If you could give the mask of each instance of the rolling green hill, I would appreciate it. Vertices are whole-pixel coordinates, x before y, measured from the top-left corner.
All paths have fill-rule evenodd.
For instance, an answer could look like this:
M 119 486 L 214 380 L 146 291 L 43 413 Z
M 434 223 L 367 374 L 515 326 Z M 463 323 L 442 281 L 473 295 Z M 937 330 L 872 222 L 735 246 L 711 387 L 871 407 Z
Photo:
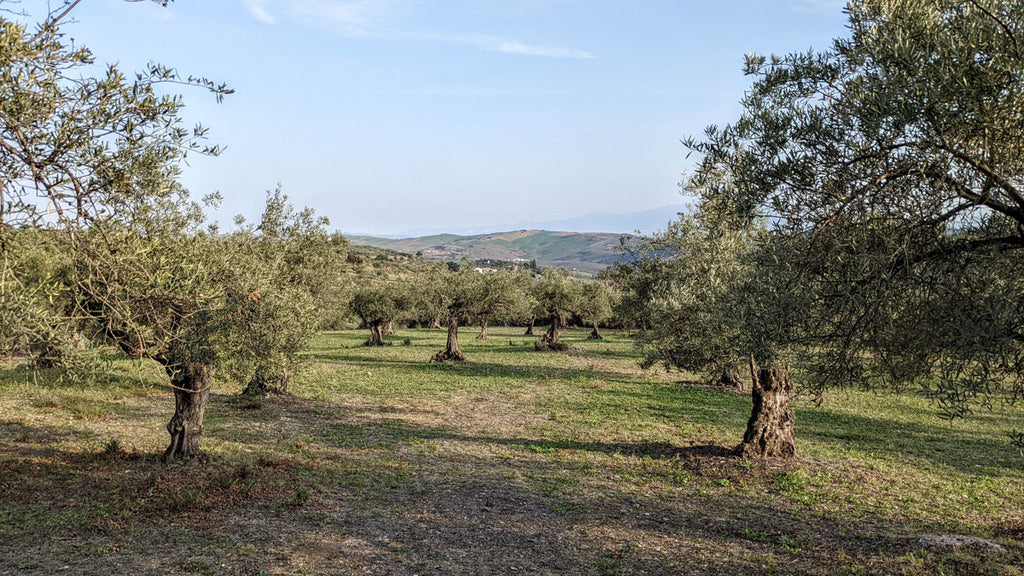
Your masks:
M 425 259 L 438 261 L 455 260 L 466 257 L 472 260 L 489 259 L 512 261 L 525 261 L 536 260 L 539 266 L 560 267 L 590 275 L 620 260 L 620 234 L 558 232 L 539 230 L 520 230 L 509 232 L 468 236 L 446 234 L 400 239 L 392 239 L 368 236 L 348 236 L 352 244 L 378 247 L 414 254 L 420 251 Z

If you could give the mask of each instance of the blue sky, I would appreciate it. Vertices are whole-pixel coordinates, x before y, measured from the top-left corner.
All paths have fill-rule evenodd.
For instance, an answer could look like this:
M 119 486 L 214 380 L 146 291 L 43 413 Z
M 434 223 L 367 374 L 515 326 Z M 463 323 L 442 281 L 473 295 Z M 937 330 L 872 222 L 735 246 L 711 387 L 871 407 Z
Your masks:
M 156 61 L 228 84 L 237 91 L 220 104 L 202 90 L 185 91 L 187 120 L 209 126 L 212 140 L 227 148 L 219 158 L 192 158 L 183 178 L 197 197 L 218 189 L 226 200 L 214 217 L 227 224 L 237 212 L 254 219 L 260 213 L 265 190 L 281 183 L 296 205 L 308 205 L 330 218 L 334 230 L 392 234 L 411 229 L 482 226 L 560 219 L 596 212 L 630 212 L 684 202 L 676 186 L 688 163 L 679 138 L 734 119 L 747 80 L 740 71 L 745 52 L 776 53 L 825 48 L 846 30 L 841 0 L 622 0 L 176 0 L 167 7 L 116 0 L 84 0 L 65 33 L 92 49 L 100 62 L 119 62 L 126 71 Z M 43 2 L 28 0 L 21 6 L 34 15 L 46 10 Z

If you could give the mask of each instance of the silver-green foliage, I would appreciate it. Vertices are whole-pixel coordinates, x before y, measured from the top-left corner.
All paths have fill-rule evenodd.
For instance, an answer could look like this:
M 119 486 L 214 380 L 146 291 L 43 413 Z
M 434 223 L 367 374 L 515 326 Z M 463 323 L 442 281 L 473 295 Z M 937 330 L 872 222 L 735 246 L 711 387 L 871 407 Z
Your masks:
M 1021 393 L 1024 331 L 1024 101 L 1024 3 L 1002 0 L 855 0 L 848 6 L 850 35 L 823 52 L 747 58 L 746 71 L 754 80 L 744 99 L 742 116 L 732 125 L 708 128 L 704 138 L 687 140 L 699 163 L 684 187 L 700 198 L 702 226 L 730 233 L 762 227 L 753 274 L 767 277 L 747 283 L 739 330 L 748 332 L 749 351 L 795 349 L 812 386 L 920 384 L 939 402 L 946 417 L 964 416 L 972 402 Z M 686 324 L 701 326 L 699 306 L 685 311 Z M 763 310 L 791 317 L 765 324 Z

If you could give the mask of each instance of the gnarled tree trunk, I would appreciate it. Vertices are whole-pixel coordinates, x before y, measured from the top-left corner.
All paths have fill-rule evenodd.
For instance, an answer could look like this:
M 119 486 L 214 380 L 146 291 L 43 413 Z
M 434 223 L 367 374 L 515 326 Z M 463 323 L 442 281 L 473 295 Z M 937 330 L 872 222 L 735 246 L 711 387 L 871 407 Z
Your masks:
M 428 326 L 429 329 L 438 329 L 442 328 L 439 316 L 434 316 L 436 317 L 433 317 L 429 325 Z
M 598 322 L 593 322 L 593 328 L 592 332 L 588 336 L 588 340 L 598 340 L 603 339 L 599 332 Z
M 256 372 L 243 390 L 241 394 L 252 396 L 267 396 L 278 395 L 283 396 L 290 395 L 290 375 L 286 369 L 276 373 L 258 368 Z
M 741 391 L 747 388 L 740 374 L 740 368 L 734 366 L 723 370 L 719 376 L 710 378 L 707 384 L 710 386 L 716 386 L 726 388 L 732 388 Z
M 479 339 L 484 340 L 488 338 L 488 323 L 486 319 L 481 322 L 481 330 L 479 334 L 476 338 Z
M 381 335 L 394 335 L 394 325 L 392 320 L 388 320 L 381 328 Z
M 535 335 L 534 334 L 534 327 L 536 320 L 536 316 L 532 316 L 529 324 L 524 334 L 524 335 L 529 336 Z
M 555 314 L 550 327 L 542 338 L 542 343 L 551 344 L 558 342 L 563 325 L 561 315 Z
M 371 335 L 369 339 L 365 344 L 365 346 L 387 346 L 389 343 L 383 340 L 383 335 L 384 331 L 383 329 L 384 323 L 379 322 L 375 322 L 370 324 Z
M 458 342 L 458 319 L 454 314 L 449 318 L 448 325 L 448 329 L 447 344 L 446 348 L 433 356 L 430 360 L 430 363 L 452 361 L 465 361 L 465 358 L 459 349 Z
M 751 358 L 752 392 L 753 408 L 742 443 L 736 449 L 741 456 L 757 458 L 770 457 L 792 457 L 795 453 L 795 416 L 790 404 L 794 389 L 788 367 L 782 366 L 758 369 Z
M 212 370 L 207 364 L 194 363 L 178 369 L 166 368 L 171 377 L 175 401 L 175 413 L 166 428 L 171 436 L 170 444 L 163 455 L 164 460 L 196 458 L 201 455 L 200 442 L 203 432 L 203 420 L 212 382 Z

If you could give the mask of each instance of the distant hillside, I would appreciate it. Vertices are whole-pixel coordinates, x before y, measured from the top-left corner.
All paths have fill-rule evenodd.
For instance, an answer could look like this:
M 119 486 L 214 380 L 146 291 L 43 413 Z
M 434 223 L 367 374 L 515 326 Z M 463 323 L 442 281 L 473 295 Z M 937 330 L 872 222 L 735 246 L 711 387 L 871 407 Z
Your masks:
M 466 257 L 472 260 L 483 259 L 537 261 L 538 265 L 546 267 L 561 267 L 590 275 L 620 260 L 622 255 L 616 250 L 620 244 L 620 234 L 557 232 L 538 230 L 520 230 L 509 232 L 468 236 L 446 234 L 400 239 L 392 239 L 369 236 L 347 236 L 352 245 L 372 246 L 412 254 L 421 252 L 424 258 L 437 261 L 454 260 Z
M 545 221 L 523 221 L 438 229 L 430 227 L 407 230 L 396 234 L 374 235 L 375 238 L 414 238 L 441 235 L 442 232 L 455 235 L 468 236 L 500 233 L 505 230 L 555 230 L 586 233 L 632 234 L 638 230 L 643 234 L 651 234 L 659 230 L 664 230 L 669 220 L 677 220 L 680 212 L 689 212 L 691 208 L 687 205 L 680 204 L 628 213 L 598 212 L 565 219 Z M 345 235 L 371 235 L 355 230 L 348 230 Z

